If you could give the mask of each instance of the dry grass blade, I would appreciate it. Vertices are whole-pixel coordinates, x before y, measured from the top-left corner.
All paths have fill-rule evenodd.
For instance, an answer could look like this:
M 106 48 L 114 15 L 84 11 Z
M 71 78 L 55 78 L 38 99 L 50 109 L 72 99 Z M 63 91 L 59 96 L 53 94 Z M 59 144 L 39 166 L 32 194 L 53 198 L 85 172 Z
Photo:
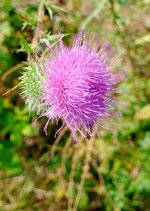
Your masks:
M 68 154 L 68 150 L 70 146 L 72 139 L 72 134 L 70 134 L 69 138 L 68 138 L 64 147 L 62 151 L 61 167 L 61 168 L 63 176 L 64 174 L 65 176 L 66 170 L 65 165 L 65 161 Z
M 10 93 L 16 89 L 20 86 L 22 82 L 21 82 L 15 86 L 2 95 L 3 96 L 4 96 Z
M 73 201 L 73 196 L 74 182 L 74 178 L 75 176 L 77 163 L 79 159 L 78 158 L 79 155 L 75 152 L 74 153 L 72 159 L 71 171 L 69 180 L 68 189 L 68 211 L 72 211 Z M 78 147 L 77 146 L 76 144 L 74 150 Z
M 97 16 L 101 9 L 102 10 L 104 8 L 106 1 L 107 0 L 99 0 L 98 4 L 97 4 L 95 9 L 93 11 L 85 20 L 82 24 L 81 27 L 82 30 L 84 30 L 91 21 L 96 17 L 97 17 Z
M 2 75 L 1 80 L 4 81 L 8 75 L 9 75 L 13 72 L 20 68 L 24 67 L 25 65 L 25 63 L 20 63 L 14 66 L 8 70 Z
M 46 166 L 54 155 L 55 151 L 56 148 L 63 135 L 64 135 L 67 130 L 67 129 L 65 126 L 60 132 L 55 141 L 51 149 L 49 156 L 48 156 L 46 161 L 44 165 L 45 166 Z
M 85 180 L 89 170 L 89 164 L 91 160 L 91 156 L 93 148 L 93 146 L 94 138 L 92 138 L 85 144 L 87 144 L 86 153 L 84 163 L 83 169 L 81 177 L 81 179 L 80 183 L 78 187 L 78 191 L 75 201 L 74 206 L 72 210 L 75 211 L 76 211 L 80 200 L 84 184 Z

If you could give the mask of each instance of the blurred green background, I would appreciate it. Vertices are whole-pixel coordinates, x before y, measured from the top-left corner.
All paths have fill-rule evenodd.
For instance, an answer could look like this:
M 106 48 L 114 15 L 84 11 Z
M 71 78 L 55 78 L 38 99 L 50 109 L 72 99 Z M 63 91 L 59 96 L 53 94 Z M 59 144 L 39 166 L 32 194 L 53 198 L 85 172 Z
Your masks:
M 34 0 L 0 0 L 0 97 L 0 211 L 30 210 L 59 211 L 67 210 L 72 211 L 80 210 L 101 211 L 150 211 L 150 87 L 150 0 L 44 0 L 43 15 L 37 15 L 41 2 Z M 121 60 L 116 69 L 124 73 L 126 79 L 119 86 L 120 95 L 118 96 L 119 110 L 123 113 L 122 117 L 117 118 L 109 125 L 113 131 L 100 130 L 100 137 L 92 141 L 83 141 L 79 136 L 77 144 L 73 144 L 70 132 L 64 128 L 54 140 L 54 135 L 61 123 L 49 125 L 47 137 L 42 130 L 46 122 L 44 118 L 35 122 L 36 115 L 29 113 L 19 93 L 19 78 L 23 72 L 23 67 L 29 64 L 25 62 L 30 59 L 30 50 L 32 46 L 37 23 L 41 23 L 39 38 L 36 44 L 36 50 L 41 48 L 40 42 L 44 39 L 54 43 L 57 33 L 60 29 L 65 34 L 71 32 L 71 36 L 65 36 L 64 41 L 69 44 L 74 34 L 81 29 L 86 30 L 94 35 L 99 34 L 100 38 L 108 39 L 115 50 L 116 54 L 121 55 Z

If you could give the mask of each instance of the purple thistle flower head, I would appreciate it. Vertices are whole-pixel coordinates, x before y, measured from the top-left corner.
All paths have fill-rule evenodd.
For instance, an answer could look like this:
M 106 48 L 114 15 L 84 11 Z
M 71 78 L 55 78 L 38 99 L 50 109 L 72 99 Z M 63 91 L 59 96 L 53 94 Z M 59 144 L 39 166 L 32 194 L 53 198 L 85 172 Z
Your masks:
M 39 66 L 44 76 L 40 79 L 42 84 L 42 94 L 41 98 L 44 103 L 40 105 L 49 107 L 46 112 L 40 115 L 48 117 L 49 120 L 58 119 L 62 119 L 64 124 L 72 131 L 74 139 L 76 139 L 76 132 L 79 131 L 85 139 L 87 133 L 92 137 L 92 127 L 96 124 L 98 125 L 100 121 L 111 116 L 112 108 L 114 104 L 114 94 L 116 91 L 115 86 L 118 82 L 118 76 L 112 72 L 112 65 L 110 65 L 109 58 L 111 61 L 111 55 L 110 57 L 111 50 L 109 43 L 99 42 L 101 43 L 90 41 L 87 35 L 80 32 L 75 38 L 73 44 L 68 47 L 64 46 L 61 37 L 59 44 L 52 48 L 47 46 L 49 52 L 44 61 L 40 60 L 40 64 Z

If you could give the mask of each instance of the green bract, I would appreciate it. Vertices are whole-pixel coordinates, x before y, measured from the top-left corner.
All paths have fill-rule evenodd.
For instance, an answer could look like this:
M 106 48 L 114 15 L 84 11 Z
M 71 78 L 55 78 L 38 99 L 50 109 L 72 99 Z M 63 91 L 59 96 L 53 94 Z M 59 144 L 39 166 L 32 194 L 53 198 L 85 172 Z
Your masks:
M 24 99 L 26 104 L 31 112 L 36 110 L 37 115 L 38 114 L 44 111 L 45 111 L 46 107 L 41 107 L 41 103 L 43 103 L 40 97 L 42 94 L 42 88 L 41 90 L 42 85 L 40 80 L 39 77 L 41 78 L 44 77 L 42 73 L 39 69 L 35 64 L 31 64 L 31 65 L 24 68 L 24 70 L 23 74 L 20 78 L 22 82 L 21 85 L 21 93 Z

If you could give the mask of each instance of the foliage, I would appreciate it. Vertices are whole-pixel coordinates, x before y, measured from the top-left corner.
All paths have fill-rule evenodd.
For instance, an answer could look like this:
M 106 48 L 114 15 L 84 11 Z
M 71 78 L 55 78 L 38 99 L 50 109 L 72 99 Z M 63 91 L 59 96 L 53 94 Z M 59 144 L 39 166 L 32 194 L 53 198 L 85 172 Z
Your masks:
M 150 120 L 150 72 L 149 68 L 150 58 L 149 52 L 150 32 L 149 9 L 150 5 L 149 1 L 110 0 L 106 1 L 93 0 L 87 1 L 72 0 L 66 1 L 62 0 L 26 1 L 13 0 L 9 1 L 3 0 L 0 6 L 0 73 L 1 77 L 0 86 L 1 99 L 0 106 L 0 210 L 80 210 L 108 210 L 121 211 L 138 210 L 149 211 L 150 181 L 150 134 L 149 130 Z M 73 144 L 70 132 L 65 128 L 54 137 L 55 133 L 61 125 L 61 121 L 49 123 L 47 136 L 42 132 L 46 122 L 45 118 L 35 121 L 35 113 L 30 114 L 25 106 L 17 88 L 21 86 L 19 77 L 27 77 L 27 86 L 34 81 L 35 68 L 32 64 L 34 53 L 41 55 L 44 51 L 44 45 L 49 41 L 53 46 L 59 38 L 58 33 L 61 29 L 66 44 L 70 43 L 73 36 L 67 36 L 77 32 L 80 28 L 87 30 L 94 34 L 109 40 L 115 49 L 117 54 L 121 54 L 122 60 L 116 69 L 124 73 L 126 80 L 119 85 L 120 95 L 118 97 L 120 110 L 123 115 L 112 122 L 107 122 L 106 126 L 111 127 L 111 131 L 100 130 L 100 137 L 93 140 L 83 141 L 79 135 L 77 144 Z M 35 96 L 31 96 L 30 107 L 38 106 L 38 98 L 39 90 L 35 90 Z M 40 13 L 39 8 L 42 4 L 44 13 Z M 41 30 L 36 35 L 37 25 Z M 28 82 L 29 75 L 34 79 Z M 29 92 L 24 94 L 30 94 L 30 88 Z

